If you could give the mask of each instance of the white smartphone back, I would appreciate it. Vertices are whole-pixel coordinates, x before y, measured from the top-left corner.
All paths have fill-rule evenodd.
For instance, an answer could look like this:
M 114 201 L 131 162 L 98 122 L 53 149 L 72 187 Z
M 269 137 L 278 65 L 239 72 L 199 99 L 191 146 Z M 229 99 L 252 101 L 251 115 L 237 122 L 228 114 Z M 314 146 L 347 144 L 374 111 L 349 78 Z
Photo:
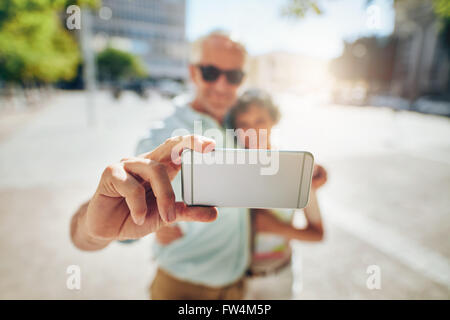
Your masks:
M 264 208 L 302 208 L 307 205 L 309 196 L 314 161 L 311 153 L 303 151 L 286 151 L 247 149 L 217 149 L 208 153 L 198 153 L 186 148 L 181 155 L 182 163 L 181 169 L 183 201 L 189 205 L 198 205 L 224 207 Z

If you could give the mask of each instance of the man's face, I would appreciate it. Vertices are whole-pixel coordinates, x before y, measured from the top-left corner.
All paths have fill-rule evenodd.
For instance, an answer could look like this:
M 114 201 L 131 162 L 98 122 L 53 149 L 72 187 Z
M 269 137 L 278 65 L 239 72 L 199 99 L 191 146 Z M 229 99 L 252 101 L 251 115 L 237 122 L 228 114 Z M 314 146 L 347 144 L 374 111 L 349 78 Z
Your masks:
M 205 66 L 210 65 L 222 70 L 243 70 L 245 56 L 243 51 L 229 40 L 225 38 L 218 37 L 206 40 L 203 44 L 202 55 L 199 64 L 190 66 L 190 75 L 192 80 L 196 86 L 197 90 L 196 95 L 196 101 L 205 112 L 217 119 L 222 119 L 235 102 L 237 98 L 237 90 L 241 84 L 232 84 L 228 82 L 226 77 L 223 73 L 214 81 L 208 82 L 203 79 L 202 74 L 198 66 L 199 65 Z

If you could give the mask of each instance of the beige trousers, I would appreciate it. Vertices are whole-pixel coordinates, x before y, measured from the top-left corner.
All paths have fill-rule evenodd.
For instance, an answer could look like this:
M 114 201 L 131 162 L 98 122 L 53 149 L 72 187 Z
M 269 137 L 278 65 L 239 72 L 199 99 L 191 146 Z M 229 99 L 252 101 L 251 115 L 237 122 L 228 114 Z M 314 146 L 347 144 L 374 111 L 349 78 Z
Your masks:
M 182 280 L 176 278 L 159 268 L 157 269 L 156 275 L 150 287 L 151 300 L 190 300 L 194 299 L 203 300 L 238 300 L 243 299 L 245 292 L 245 281 L 244 276 L 237 281 L 227 286 L 216 288 L 192 283 Z

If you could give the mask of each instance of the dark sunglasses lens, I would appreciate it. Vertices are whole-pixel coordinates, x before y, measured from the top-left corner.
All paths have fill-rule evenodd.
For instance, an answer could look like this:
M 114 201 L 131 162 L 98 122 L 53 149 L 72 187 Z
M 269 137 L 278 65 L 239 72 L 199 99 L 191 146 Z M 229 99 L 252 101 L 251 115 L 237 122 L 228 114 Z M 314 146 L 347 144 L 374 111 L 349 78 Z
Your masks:
M 240 84 L 244 76 L 244 73 L 240 70 L 233 70 L 231 71 L 227 71 L 226 74 L 227 79 L 230 84 Z
M 200 69 L 204 80 L 210 82 L 216 81 L 217 79 L 220 75 L 220 70 L 217 68 L 213 66 L 201 66 Z

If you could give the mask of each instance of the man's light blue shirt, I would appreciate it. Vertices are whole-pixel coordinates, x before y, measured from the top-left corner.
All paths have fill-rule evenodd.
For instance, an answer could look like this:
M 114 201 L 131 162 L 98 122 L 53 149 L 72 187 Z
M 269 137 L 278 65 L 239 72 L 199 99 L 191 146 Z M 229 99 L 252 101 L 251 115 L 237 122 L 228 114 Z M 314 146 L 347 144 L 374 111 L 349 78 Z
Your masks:
M 249 210 L 245 208 L 218 208 L 219 213 L 217 219 L 212 223 L 190 222 L 178 222 L 184 236 L 168 245 L 163 246 L 154 241 L 153 252 L 159 267 L 176 277 L 193 283 L 206 285 L 212 287 L 218 287 L 230 284 L 242 277 L 248 267 L 250 260 L 250 225 Z M 164 120 L 164 127 L 156 129 L 151 129 L 148 136 L 140 141 L 135 154 L 140 154 L 154 149 L 168 138 L 180 134 L 180 129 L 186 130 L 190 133 L 194 133 L 194 123 L 202 125 L 203 135 L 209 136 L 205 130 L 211 129 L 224 131 L 221 125 L 213 118 L 205 114 L 196 111 L 189 105 L 175 106 L 175 112 Z M 179 173 L 172 182 L 177 201 L 182 201 L 181 192 L 181 177 Z M 211 188 L 214 188 L 214 177 L 211 177 Z M 216 140 L 218 148 L 223 142 Z

